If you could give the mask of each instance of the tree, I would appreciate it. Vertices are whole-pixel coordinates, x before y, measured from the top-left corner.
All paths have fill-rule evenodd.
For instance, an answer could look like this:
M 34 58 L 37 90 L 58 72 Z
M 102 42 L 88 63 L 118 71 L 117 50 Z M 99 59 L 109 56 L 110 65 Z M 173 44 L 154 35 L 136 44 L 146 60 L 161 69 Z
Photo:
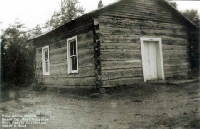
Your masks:
M 55 29 L 56 28 L 74 19 L 75 19 L 81 15 L 84 14 L 84 10 L 85 11 L 81 5 L 80 7 L 78 0 L 61 0 L 60 10 L 59 11 L 55 11 L 51 18 L 46 24 L 46 28 L 49 28 L 49 30 Z
M 181 13 L 186 17 L 197 25 L 199 25 L 199 21 L 200 21 L 199 19 L 198 10 L 191 9 L 191 10 L 182 11 Z M 171 0 L 166 0 L 167 2 L 175 8 L 177 9 L 178 4 L 175 2 L 171 2 Z
M 192 9 L 191 10 L 187 10 L 183 12 L 182 13 L 182 14 L 193 22 L 197 25 L 199 25 L 199 21 L 200 21 L 199 19 L 198 10 Z
M 175 2 L 170 1 L 172 0 L 165 0 L 176 9 L 177 9 L 178 4 Z
M 193 30 L 191 31 L 190 32 L 188 38 L 189 45 L 188 48 L 190 64 L 191 64 L 192 74 L 195 75 L 196 73 L 197 77 L 199 73 L 198 73 L 200 65 L 199 60 L 199 31 L 197 30 Z M 198 11 L 193 9 L 191 10 L 187 10 L 181 13 L 186 17 L 199 27 L 200 23 L 199 14 L 198 16 Z
M 1 40 L 2 60 L 2 69 L 3 82 L 15 84 L 15 85 L 22 84 L 30 82 L 33 77 L 34 73 L 33 74 L 34 69 L 33 66 L 34 54 L 33 49 L 30 44 L 27 44 L 28 37 L 26 33 L 27 28 L 23 27 L 25 26 L 19 22 L 16 22 L 12 25 L 11 25 L 4 31 L 2 37 L 1 35 Z
M 42 29 L 39 24 L 37 25 L 36 26 L 36 27 L 30 30 L 29 29 L 27 33 L 28 39 L 32 39 L 38 36 L 42 35 Z
M 177 3 L 175 2 L 170 2 L 171 5 L 176 9 L 177 9 Z

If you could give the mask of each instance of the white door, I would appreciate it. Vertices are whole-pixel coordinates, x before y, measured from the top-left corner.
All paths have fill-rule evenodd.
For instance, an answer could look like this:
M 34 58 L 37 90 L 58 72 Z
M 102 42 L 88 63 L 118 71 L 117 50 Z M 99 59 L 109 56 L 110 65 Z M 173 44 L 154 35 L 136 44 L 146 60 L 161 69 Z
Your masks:
M 158 78 L 158 74 L 157 59 L 158 58 L 157 55 L 157 48 L 158 42 L 148 41 L 144 41 L 144 62 L 145 72 L 146 80 L 153 80 Z
M 146 80 L 153 80 L 160 79 L 164 80 L 164 75 L 163 62 L 162 47 L 162 43 L 161 38 L 151 38 L 141 37 L 141 44 L 142 62 L 143 70 L 144 82 L 146 82 Z

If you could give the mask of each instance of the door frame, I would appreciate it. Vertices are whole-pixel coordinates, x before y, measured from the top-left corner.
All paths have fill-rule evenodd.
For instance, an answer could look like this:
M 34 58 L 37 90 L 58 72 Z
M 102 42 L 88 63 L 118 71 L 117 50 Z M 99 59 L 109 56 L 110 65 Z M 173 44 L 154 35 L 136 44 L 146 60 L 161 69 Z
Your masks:
M 163 63 L 163 59 L 162 44 L 162 39 L 160 38 L 154 38 L 146 37 L 142 37 L 140 38 L 141 44 L 141 48 L 142 62 L 143 72 L 144 82 L 146 82 L 147 81 L 145 75 L 146 68 L 144 67 L 145 63 L 144 65 L 145 60 L 144 62 L 144 56 L 143 58 L 144 54 L 144 50 L 145 52 L 144 47 L 144 41 L 158 41 L 159 43 L 159 48 L 158 52 L 159 50 L 160 60 L 160 67 L 159 71 L 161 76 L 160 79 L 164 80 L 164 72 Z

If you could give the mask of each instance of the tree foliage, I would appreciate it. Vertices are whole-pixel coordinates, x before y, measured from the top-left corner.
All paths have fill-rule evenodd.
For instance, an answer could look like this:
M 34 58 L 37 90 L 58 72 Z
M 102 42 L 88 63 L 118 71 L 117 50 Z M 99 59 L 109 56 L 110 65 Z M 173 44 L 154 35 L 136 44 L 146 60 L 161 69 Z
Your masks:
M 34 74 L 33 73 L 34 70 L 33 65 L 34 57 L 33 46 L 32 48 L 31 44 L 27 44 L 28 37 L 25 30 L 24 25 L 19 22 L 15 22 L 15 23 L 6 29 L 1 37 L 1 41 L 2 61 L 2 65 L 1 69 L 3 73 L 2 74 L 3 82 L 15 84 L 15 85 L 20 84 L 31 82 L 31 78 L 32 79 Z
M 80 6 L 78 0 L 61 0 L 60 10 L 59 11 L 55 11 L 50 20 L 48 22 L 47 20 L 46 27 L 50 30 L 54 29 L 74 19 L 75 19 L 84 13 L 85 10 L 84 10 L 82 6 Z
M 173 7 L 177 9 L 177 3 L 175 2 L 170 2 L 170 3 Z
M 198 26 L 199 24 L 200 18 L 199 20 L 198 10 L 192 9 L 190 10 L 182 11 L 181 13 L 190 20 Z M 175 2 L 171 2 L 171 0 L 166 0 L 167 2 L 175 8 L 177 9 L 178 4 Z
M 166 0 L 170 5 L 177 9 L 178 4 L 175 2 L 170 1 L 172 0 Z
M 39 24 L 35 26 L 35 28 L 28 30 L 27 33 L 28 38 L 31 39 L 36 38 L 38 36 L 42 35 L 42 29 Z
M 184 16 L 191 20 L 191 21 L 197 25 L 199 25 L 200 18 L 199 20 L 198 10 L 192 9 L 191 10 L 187 10 L 181 13 L 184 15 Z

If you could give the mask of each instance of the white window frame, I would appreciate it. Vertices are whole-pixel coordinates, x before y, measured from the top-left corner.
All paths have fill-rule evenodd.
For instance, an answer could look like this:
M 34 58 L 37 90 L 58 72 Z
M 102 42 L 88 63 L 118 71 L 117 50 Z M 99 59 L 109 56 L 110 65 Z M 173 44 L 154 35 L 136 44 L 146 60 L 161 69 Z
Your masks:
M 50 75 L 50 67 L 49 54 L 49 44 L 48 46 L 44 46 L 42 49 L 42 65 L 43 71 L 43 75 Z M 48 72 L 46 72 L 45 58 L 45 52 L 44 54 L 45 51 L 43 50 L 48 49 Z
M 74 73 L 78 73 L 78 51 L 77 46 L 78 48 L 77 43 L 77 36 L 73 36 L 75 37 L 69 38 L 67 40 L 67 58 L 68 70 L 68 74 Z M 71 59 L 70 54 L 70 41 L 71 41 L 74 40 L 76 41 L 76 50 L 77 64 L 77 70 L 72 70 L 71 64 L 70 61 L 70 57 Z
M 146 70 L 144 64 L 144 57 L 143 59 L 144 53 L 144 41 L 158 41 L 159 43 L 159 51 L 161 59 L 160 58 L 161 70 L 161 79 L 164 80 L 164 74 L 163 59 L 162 44 L 162 39 L 160 38 L 156 38 L 146 37 L 142 37 L 140 38 L 141 44 L 141 48 L 142 60 L 143 74 L 144 78 L 144 82 L 146 82 L 147 81 L 145 75 L 144 77 Z

